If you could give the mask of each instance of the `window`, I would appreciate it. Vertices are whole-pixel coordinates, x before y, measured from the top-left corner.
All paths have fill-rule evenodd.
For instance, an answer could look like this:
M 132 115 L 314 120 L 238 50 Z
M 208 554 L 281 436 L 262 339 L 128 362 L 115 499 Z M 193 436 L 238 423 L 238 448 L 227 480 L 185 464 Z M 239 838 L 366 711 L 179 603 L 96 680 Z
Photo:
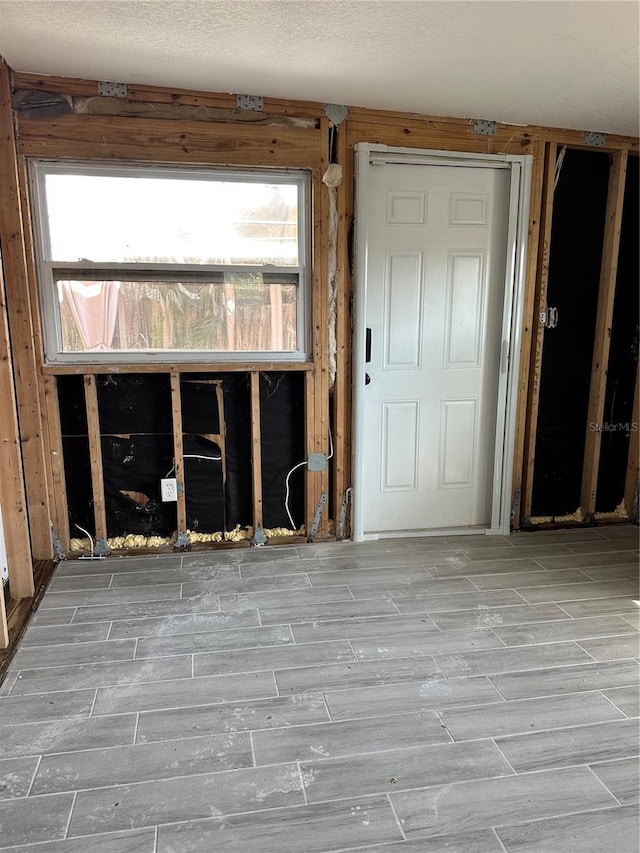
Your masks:
M 302 172 L 209 171 L 158 167 L 69 165 L 38 161 L 31 164 L 39 240 L 38 248 L 44 335 L 47 362 L 139 362 L 285 360 L 302 361 L 307 357 L 308 251 L 306 212 L 309 183 Z

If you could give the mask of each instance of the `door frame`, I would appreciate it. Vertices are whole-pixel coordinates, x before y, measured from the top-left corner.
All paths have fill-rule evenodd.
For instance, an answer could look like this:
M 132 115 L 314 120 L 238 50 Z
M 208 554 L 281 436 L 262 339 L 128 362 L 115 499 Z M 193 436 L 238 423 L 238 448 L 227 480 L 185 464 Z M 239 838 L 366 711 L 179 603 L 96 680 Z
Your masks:
M 533 159 L 532 155 L 481 154 L 405 148 L 369 143 L 360 143 L 355 146 L 355 245 L 354 260 L 352 394 L 352 470 L 353 474 L 352 537 L 354 541 L 396 536 L 481 533 L 506 535 L 510 533 L 512 481 L 513 477 L 516 417 L 524 295 L 531 175 Z M 363 489 L 364 451 L 366 303 L 367 293 L 366 271 L 368 252 L 370 169 L 373 164 L 437 165 L 476 168 L 501 168 L 510 170 L 510 180 L 502 334 L 492 492 L 491 524 L 486 528 L 455 528 L 372 534 L 364 534 L 363 502 L 360 498 Z

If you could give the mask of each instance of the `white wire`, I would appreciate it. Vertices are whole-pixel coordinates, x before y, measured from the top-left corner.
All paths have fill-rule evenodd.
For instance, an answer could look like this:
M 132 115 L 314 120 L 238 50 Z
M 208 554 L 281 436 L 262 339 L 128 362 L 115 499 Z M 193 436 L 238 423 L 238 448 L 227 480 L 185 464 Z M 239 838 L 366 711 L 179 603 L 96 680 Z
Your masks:
M 185 454 L 182 459 L 198 459 L 216 461 L 221 461 L 222 457 L 220 456 L 208 456 L 192 454 Z M 166 474 L 164 479 L 168 478 L 171 473 L 175 470 L 175 461 L 171 468 Z
M 290 494 L 289 487 L 289 480 L 293 472 L 299 468 L 303 466 L 308 464 L 307 461 L 302 461 L 294 466 L 288 473 L 286 477 L 285 484 L 286 488 L 285 499 L 285 509 L 291 524 L 291 529 L 296 530 L 296 526 L 289 509 L 289 498 Z
M 308 464 L 306 460 L 295 465 L 288 473 L 285 480 L 285 501 L 284 505 L 291 525 L 291 529 L 295 530 L 297 529 L 289 508 L 289 502 L 290 492 L 289 481 L 291 476 L 294 471 L 303 466 Z M 329 430 L 329 438 L 330 452 L 327 457 L 327 461 L 333 457 L 334 453 L 334 448 L 331 430 Z
M 86 534 L 90 541 L 91 545 L 91 555 L 94 555 L 94 541 L 89 532 L 85 529 L 76 523 L 75 526 L 77 528 L 81 531 Z

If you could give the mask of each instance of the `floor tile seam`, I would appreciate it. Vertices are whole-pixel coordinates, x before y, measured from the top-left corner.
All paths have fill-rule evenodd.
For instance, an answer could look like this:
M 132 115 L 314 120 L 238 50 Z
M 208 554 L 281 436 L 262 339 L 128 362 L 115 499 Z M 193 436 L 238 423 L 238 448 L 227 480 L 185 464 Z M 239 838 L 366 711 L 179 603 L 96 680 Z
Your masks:
M 556 731 L 559 732 L 570 731 L 578 729 L 585 729 L 594 728 L 598 726 L 609 725 L 613 723 L 625 723 L 630 721 L 630 718 L 624 717 L 618 718 L 592 721 L 558 726 L 551 729 L 528 731 L 521 733 L 513 733 L 502 735 L 495 734 L 491 736 L 495 741 L 515 738 L 530 737 L 534 739 L 539 732 L 547 733 Z
M 79 840 L 86 839 L 90 840 L 96 835 L 104 834 L 106 835 L 120 833 L 126 831 L 133 832 L 141 830 L 161 829 L 169 827 L 179 827 L 194 823 L 219 823 L 225 818 L 261 815 L 268 817 L 271 813 L 284 810 L 288 811 L 301 810 L 318 805 L 317 803 L 309 803 L 299 802 L 286 805 L 280 805 L 267 808 L 248 810 L 240 812 L 227 812 L 213 816 L 193 817 L 165 822 L 123 828 L 73 836 L 68 836 L 68 840 Z M 364 801 L 363 805 L 371 800 L 373 795 L 360 795 L 347 800 L 350 802 L 356 800 Z M 339 802 L 342 800 L 333 800 L 328 802 Z M 385 797 L 379 797 L 380 802 Z M 389 842 L 380 842 L 384 844 Z
M 490 829 L 498 843 L 501 851 L 504 853 L 509 853 L 508 849 L 500 838 L 494 826 L 493 825 Z
M 65 828 L 63 836 L 63 839 L 67 839 L 71 824 L 71 822 L 76 803 L 77 798 L 77 794 L 74 792 L 73 796 Z
M 121 716 L 139 713 L 153 712 L 174 711 L 172 712 L 182 711 L 188 708 L 192 709 L 200 707 L 219 707 L 245 701 L 258 701 L 270 699 L 281 698 L 276 692 L 272 694 L 248 697 L 238 697 L 234 699 L 229 699 L 216 703 L 206 703 L 191 705 L 175 705 L 163 706 L 155 708 L 137 707 L 119 711 L 111 710 L 103 714 L 94 712 L 91 717 L 85 719 L 99 720 L 106 716 Z
M 138 729 L 136 724 L 134 731 L 134 740 L 124 743 L 112 744 L 105 746 L 93 746 L 76 749 L 69 749 L 59 752 L 49 752 L 39 755 L 41 760 L 38 765 L 45 759 L 58 759 L 83 755 L 90 753 L 107 752 L 149 747 L 161 744 L 167 744 L 189 740 L 201 740 L 227 737 L 231 734 L 243 737 L 249 734 L 249 731 L 223 732 L 212 734 L 197 734 L 185 737 L 172 737 L 162 740 L 137 742 L 136 738 Z M 23 756 L 27 758 L 36 756 Z
M 636 719 L 633 717 L 629 717 L 626 711 L 625 711 L 617 705 L 613 699 L 606 695 L 605 690 L 615 689 L 613 688 L 601 688 L 599 691 L 607 701 L 611 703 L 615 708 L 625 715 L 626 719 Z
M 295 761 L 298 773 L 300 780 L 301 789 L 304 799 L 304 804 L 309 805 L 305 782 L 300 761 Z
M 483 734 L 479 736 L 475 736 L 471 733 L 469 737 L 454 738 L 454 743 L 466 743 L 481 740 L 489 740 L 523 737 L 540 733 L 546 734 L 568 732 L 574 729 L 582 728 L 585 724 L 577 723 L 565 726 L 559 725 L 554 720 L 555 724 L 549 724 L 548 726 L 536 727 L 534 732 L 530 729 L 511 731 L 503 733 L 495 732 L 492 734 Z M 603 719 L 598 719 L 595 723 L 591 721 L 587 724 L 594 725 L 600 723 L 611 723 L 627 719 L 619 717 L 606 717 Z
M 565 639 L 537 640 L 529 643 L 505 644 L 506 648 L 510 649 L 514 649 L 545 646 L 566 642 L 574 642 L 578 644 L 594 640 L 614 640 L 621 637 L 634 637 L 639 633 L 635 629 L 628 633 L 625 628 L 620 628 L 621 633 L 613 634 L 599 634 L 587 635 Z M 497 631 L 503 630 L 503 628 L 519 627 L 521 626 L 501 626 L 490 630 Z M 570 621 L 568 620 L 556 620 L 548 624 L 553 625 Z M 545 624 L 543 623 L 526 623 L 529 624 Z
M 91 644 L 95 644 L 102 643 L 106 644 L 120 642 L 124 642 L 136 639 L 132 637 L 109 639 L 107 637 L 99 639 L 85 639 L 71 640 L 66 642 L 56 643 L 31 644 L 26 645 L 22 641 L 20 645 L 20 650 L 50 649 L 53 652 L 60 652 L 60 647 L 81 648 Z
M 494 649 L 479 650 L 461 653 L 452 653 L 456 654 L 477 655 L 494 652 L 506 651 L 510 650 L 533 649 L 543 646 L 573 646 L 578 647 L 577 641 L 573 640 L 561 640 L 542 644 L 538 643 L 528 644 L 524 646 L 514 647 L 505 646 Z M 547 664 L 543 667 L 536 668 L 556 668 L 560 666 L 573 665 L 571 664 L 557 663 L 559 664 Z M 510 673 L 512 672 L 529 671 L 523 670 L 514 669 L 506 671 Z M 441 657 L 449 653 L 443 653 L 435 656 Z M 482 675 L 488 675 L 492 673 L 479 673 Z M 592 662 L 598 662 L 594 658 Z M 580 649 L 587 654 L 586 650 Z M 499 674 L 495 672 L 492 674 Z
M 435 713 L 439 722 L 440 726 L 444 729 L 446 733 L 449 738 L 449 742 L 455 742 L 454 739 L 449 731 L 447 726 L 442 717 L 443 711 L 436 711 L 432 712 Z
M 44 695 L 51 693 L 76 692 L 83 690 L 108 688 L 119 687 L 130 687 L 138 685 L 163 683 L 168 681 L 177 680 L 187 680 L 194 676 L 190 675 L 182 676 L 174 675 L 170 678 L 161 678 L 153 680 L 108 683 L 100 684 L 90 687 L 79 687 L 55 688 L 51 690 L 37 690 L 27 693 L 21 693 L 11 694 L 8 698 Z M 35 670 L 23 670 L 23 672 L 47 672 L 47 669 L 55 669 L 55 667 Z M 183 657 L 193 657 L 193 655 L 184 654 Z M 118 661 L 116 663 L 127 663 L 130 661 Z M 85 664 L 79 664 L 76 666 L 82 666 Z
M 260 766 L 243 766 L 235 768 L 228 768 L 192 773 L 181 773 L 171 776 L 119 782 L 88 787 L 79 787 L 63 791 L 42 793 L 28 797 L 12 798 L 11 802 L 22 801 L 28 801 L 33 802 L 42 797 L 63 796 L 72 794 L 75 796 L 85 794 L 94 794 L 125 789 L 132 789 L 142 786 L 156 785 L 167 782 L 176 782 L 203 777 L 217 777 L 223 774 L 232 774 L 276 768 L 295 768 L 297 763 L 293 760 L 288 762 L 282 762 L 277 764 Z M 142 827 L 131 826 L 120 829 L 137 829 Z
M 388 793 L 384 796 L 390 808 L 400 834 L 400 841 L 406 841 L 407 837 L 405 833 L 401 822 L 394 806 L 392 802 Z
M 183 649 L 174 651 L 168 650 L 159 650 L 155 653 L 145 652 L 141 652 L 140 656 L 132 659 L 137 661 L 150 660 L 154 660 L 165 657 L 179 657 L 191 654 L 196 655 L 229 651 L 253 651 L 261 649 L 271 649 L 283 647 L 292 647 L 297 644 L 293 641 L 272 644 L 268 644 L 256 646 L 222 647 L 198 650 L 189 652 Z M 279 625 L 267 627 L 284 627 L 284 625 Z M 111 661 L 115 663 L 122 661 Z M 209 632 L 214 634 L 217 632 Z
M 159 828 L 157 825 L 153 828 L 154 832 L 154 842 L 153 853 L 157 853 L 158 849 L 159 837 Z
M 589 764 L 585 764 L 586 767 L 592 775 L 610 796 L 614 799 L 616 804 L 622 806 L 623 804 L 614 793 L 610 789 L 601 778 L 597 775 Z
M 302 765 L 313 765 L 320 764 L 326 767 L 330 762 L 337 763 L 347 759 L 351 761 L 362 759 L 366 760 L 378 757 L 382 758 L 392 753 L 399 753 L 406 754 L 409 758 L 411 753 L 416 753 L 422 750 L 426 750 L 463 744 L 489 742 L 493 739 L 488 736 L 473 738 L 463 742 L 452 740 L 432 741 L 406 746 L 384 747 L 379 749 L 349 752 L 330 756 L 309 757 L 290 759 Z M 261 770 L 280 766 L 289 762 L 276 762 L 274 763 L 262 763 L 258 765 Z
M 615 802 L 595 807 L 589 808 L 586 810 L 565 812 L 549 815 L 542 815 L 539 817 L 532 817 L 517 823 L 506 823 L 494 824 L 492 828 L 497 832 L 502 829 L 509 829 L 528 826 L 529 824 L 536 823 L 569 817 L 577 817 L 615 809 L 624 809 L 625 807 L 614 798 Z
M 190 613 L 170 613 L 158 615 L 146 616 L 122 616 L 112 619 L 97 620 L 100 621 L 111 621 L 119 623 L 149 619 L 159 619 L 172 618 L 177 616 L 204 615 L 220 614 L 219 610 L 212 609 L 203 611 L 194 611 Z M 87 621 L 70 622 L 69 625 L 94 624 L 93 620 L 87 617 Z M 189 599 L 166 599 L 162 600 L 163 603 L 174 602 L 180 602 L 184 603 L 189 601 Z M 84 605 L 74 607 L 76 613 Z M 68 609 L 66 608 L 49 608 L 52 609 Z M 90 606 L 104 606 L 102 605 L 87 605 Z M 110 607 L 115 605 L 105 605 Z M 148 602 L 152 604 L 157 602 Z M 132 603 L 134 607 L 136 603 Z
M 43 755 L 38 755 L 36 763 L 30 783 L 25 796 L 27 798 L 31 797 L 32 790 L 42 762 Z
M 249 730 L 248 734 L 251 752 L 252 760 L 252 765 L 254 768 L 259 766 L 256 759 L 255 746 L 253 736 L 253 732 Z
M 256 613 L 257 624 L 253 625 L 246 625 L 232 626 L 226 625 L 222 627 L 209 630 L 180 631 L 169 634 L 156 634 L 140 635 L 118 638 L 115 639 L 137 639 L 141 640 L 168 639 L 174 637 L 189 637 L 195 635 L 220 633 L 226 631 L 239 631 L 255 629 L 261 627 L 265 627 L 260 622 L 256 607 L 246 611 L 238 611 L 238 613 Z M 209 615 L 227 615 L 236 611 L 214 611 Z M 149 617 L 163 619 L 166 617 Z M 171 619 L 171 616 L 167 616 L 166 619 Z

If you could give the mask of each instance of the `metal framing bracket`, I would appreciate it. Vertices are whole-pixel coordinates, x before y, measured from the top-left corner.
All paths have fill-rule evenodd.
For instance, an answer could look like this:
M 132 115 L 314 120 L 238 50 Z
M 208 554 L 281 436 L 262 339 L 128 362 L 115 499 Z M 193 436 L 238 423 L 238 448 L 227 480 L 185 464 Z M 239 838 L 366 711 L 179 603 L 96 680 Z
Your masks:
M 118 98 L 125 98 L 128 93 L 128 88 L 127 84 L 114 82 L 103 81 L 97 83 L 97 90 L 99 95 Z
M 349 110 L 345 105 L 331 104 L 327 104 L 324 110 L 324 115 L 336 126 L 340 125 L 349 115 Z
M 605 145 L 607 139 L 606 135 L 602 133 L 585 131 L 584 136 L 584 143 L 589 146 L 600 147 Z
M 243 94 L 238 94 L 236 97 L 236 106 L 238 109 L 262 112 L 264 108 L 264 100 L 262 96 Z
M 350 487 L 345 490 L 341 506 L 336 534 L 336 539 L 339 541 L 343 539 L 344 535 L 348 505 L 352 492 L 352 488 Z
M 265 545 L 267 541 L 262 527 L 258 526 L 255 531 L 253 536 L 250 541 L 252 547 L 261 547 Z
M 96 541 L 93 552 L 93 556 L 100 557 L 106 557 L 112 554 L 105 538 L 98 538 Z
M 173 549 L 175 551 L 184 551 L 191 550 L 191 545 L 188 539 L 186 532 L 182 531 L 179 531 L 176 538 Z
M 496 134 L 497 128 L 497 122 L 493 120 L 474 119 L 473 126 L 473 132 L 474 134 L 491 136 Z
M 59 561 L 66 560 L 67 556 L 63 548 L 56 529 L 55 529 L 52 524 L 51 528 L 52 544 L 53 544 L 54 552 L 56 557 Z
M 308 535 L 307 540 L 309 542 L 313 542 L 320 524 L 323 509 L 327 501 L 327 493 L 323 492 L 319 500 L 314 516 Z

